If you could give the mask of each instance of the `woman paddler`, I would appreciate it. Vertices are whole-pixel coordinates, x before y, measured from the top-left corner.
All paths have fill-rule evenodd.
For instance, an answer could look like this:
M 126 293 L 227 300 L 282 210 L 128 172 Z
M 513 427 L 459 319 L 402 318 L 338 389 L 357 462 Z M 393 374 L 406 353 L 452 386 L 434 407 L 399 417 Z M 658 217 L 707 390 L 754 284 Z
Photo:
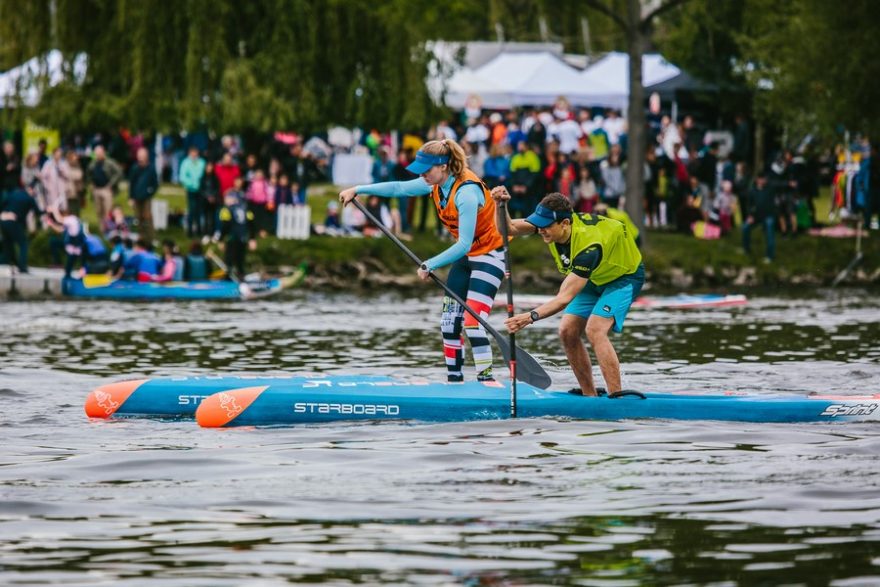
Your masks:
M 504 273 L 503 239 L 496 225 L 496 207 L 488 188 L 476 174 L 468 168 L 464 150 L 452 140 L 447 140 L 431 141 L 422 146 L 407 169 L 421 177 L 410 181 L 388 182 L 356 186 L 340 192 L 339 199 L 345 205 L 359 194 L 393 198 L 431 194 L 441 222 L 457 241 L 452 246 L 424 262 L 418 270 L 418 276 L 425 281 L 430 280 L 430 273 L 451 264 L 447 281 L 448 286 L 468 303 L 468 307 L 487 318 Z M 444 296 L 441 317 L 441 326 L 447 370 L 448 382 L 463 382 L 463 352 L 462 325 L 471 345 L 478 381 L 492 380 L 492 351 L 489 339 L 483 327 L 452 298 Z

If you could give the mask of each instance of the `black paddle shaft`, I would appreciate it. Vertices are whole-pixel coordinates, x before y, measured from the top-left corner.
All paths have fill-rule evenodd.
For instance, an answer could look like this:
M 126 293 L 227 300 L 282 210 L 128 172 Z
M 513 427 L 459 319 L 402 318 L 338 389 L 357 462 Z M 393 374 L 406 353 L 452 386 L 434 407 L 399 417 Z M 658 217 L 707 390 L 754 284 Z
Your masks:
M 513 286 L 511 269 L 512 263 L 510 257 L 508 222 L 508 216 L 506 203 L 501 201 L 498 208 L 500 217 L 498 220 L 503 240 L 503 249 L 505 264 L 505 276 L 507 280 L 507 309 L 508 317 L 512 317 L 514 313 Z M 510 332 L 509 339 L 511 349 L 510 366 L 511 387 L 510 406 L 510 412 L 511 418 L 517 417 L 517 391 L 516 387 L 517 371 L 516 351 L 515 334 Z
M 553 381 L 536 359 L 518 346 L 516 352 L 518 359 L 519 373 L 521 380 L 529 384 L 542 389 L 547 389 Z M 444 290 L 446 294 L 460 304 L 464 310 L 470 313 L 496 341 L 506 361 L 510 361 L 512 350 L 507 340 L 475 311 L 468 306 L 466 302 L 443 281 L 431 272 L 429 274 L 432 280 Z M 354 205 L 413 261 L 417 266 L 421 266 L 422 262 L 414 253 L 365 208 L 361 202 L 355 198 L 351 200 Z

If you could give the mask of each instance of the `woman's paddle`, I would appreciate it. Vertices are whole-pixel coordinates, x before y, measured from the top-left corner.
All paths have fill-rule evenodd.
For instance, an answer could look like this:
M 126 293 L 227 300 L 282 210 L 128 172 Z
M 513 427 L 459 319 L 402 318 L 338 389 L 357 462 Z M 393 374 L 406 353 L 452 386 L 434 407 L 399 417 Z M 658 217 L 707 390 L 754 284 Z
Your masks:
M 447 295 L 456 301 L 480 323 L 486 331 L 494 337 L 506 361 L 510 363 L 512 356 L 519 356 L 519 365 L 518 375 L 522 381 L 542 389 L 547 389 L 552 381 L 550 377 L 540 364 L 530 355 L 521 348 L 516 348 L 515 353 L 506 339 L 475 311 L 471 309 L 461 297 L 448 287 L 448 285 L 431 272 L 430 278 L 445 291 Z M 377 219 L 356 198 L 351 201 L 359 210 L 406 254 L 418 267 L 423 262 Z
M 506 203 L 502 201 L 499 204 L 499 222 L 501 233 L 503 240 L 503 248 L 505 264 L 505 276 L 507 280 L 507 307 L 508 317 L 512 317 L 514 313 L 513 290 L 507 218 L 507 210 Z M 509 364 L 510 368 L 511 387 L 510 406 L 511 419 L 517 417 L 517 393 L 516 389 L 517 371 L 515 333 L 509 333 L 511 352 Z

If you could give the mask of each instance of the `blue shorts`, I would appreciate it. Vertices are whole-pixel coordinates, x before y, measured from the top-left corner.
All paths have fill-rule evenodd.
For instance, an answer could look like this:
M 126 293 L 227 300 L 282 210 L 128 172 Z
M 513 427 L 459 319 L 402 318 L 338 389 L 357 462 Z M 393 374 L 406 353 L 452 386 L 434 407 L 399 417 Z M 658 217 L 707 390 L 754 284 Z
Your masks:
M 624 321 L 632 303 L 639 294 L 644 283 L 645 277 L 644 265 L 640 264 L 634 273 L 622 276 L 602 286 L 597 286 L 589 282 L 573 300 L 565 308 L 564 313 L 576 315 L 588 319 L 590 315 L 595 315 L 614 319 L 613 331 L 622 332 Z

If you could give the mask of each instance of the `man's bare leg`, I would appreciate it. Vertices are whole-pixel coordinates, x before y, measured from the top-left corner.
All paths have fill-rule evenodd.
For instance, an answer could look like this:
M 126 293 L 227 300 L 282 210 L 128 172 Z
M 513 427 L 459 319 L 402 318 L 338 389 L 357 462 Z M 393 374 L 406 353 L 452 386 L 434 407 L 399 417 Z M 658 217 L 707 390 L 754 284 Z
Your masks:
M 615 350 L 610 341 L 608 334 L 614 324 L 614 319 L 595 315 L 591 315 L 586 326 L 586 334 L 593 348 L 609 393 L 617 392 L 622 390 L 619 360 Z
M 597 395 L 593 378 L 591 361 L 581 337 L 587 323 L 587 319 L 571 314 L 564 314 L 559 327 L 559 335 L 568 360 L 577 379 L 583 395 L 590 396 Z

